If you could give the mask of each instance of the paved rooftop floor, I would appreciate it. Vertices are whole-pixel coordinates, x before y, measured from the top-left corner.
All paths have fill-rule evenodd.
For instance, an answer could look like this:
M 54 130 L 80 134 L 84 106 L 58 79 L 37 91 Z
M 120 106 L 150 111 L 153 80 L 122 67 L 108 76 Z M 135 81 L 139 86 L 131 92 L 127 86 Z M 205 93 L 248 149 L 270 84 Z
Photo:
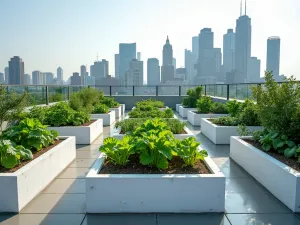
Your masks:
M 229 157 L 229 145 L 215 145 L 209 140 L 201 134 L 199 127 L 187 126 L 196 134 L 197 140 L 201 142 L 202 148 L 207 150 L 210 156 L 220 168 L 226 177 L 226 199 L 225 204 L 226 210 L 226 214 L 119 214 L 87 215 L 85 211 L 85 182 L 84 178 L 89 169 L 99 155 L 99 148 L 104 138 L 108 137 L 114 130 L 109 127 L 104 127 L 104 133 L 91 145 L 77 145 L 77 158 L 45 189 L 18 214 L 0 214 L 0 225 L 110 225 L 197 225 L 195 224 L 204 225 L 300 225 L 300 214 L 294 214 L 246 172 L 233 161 Z

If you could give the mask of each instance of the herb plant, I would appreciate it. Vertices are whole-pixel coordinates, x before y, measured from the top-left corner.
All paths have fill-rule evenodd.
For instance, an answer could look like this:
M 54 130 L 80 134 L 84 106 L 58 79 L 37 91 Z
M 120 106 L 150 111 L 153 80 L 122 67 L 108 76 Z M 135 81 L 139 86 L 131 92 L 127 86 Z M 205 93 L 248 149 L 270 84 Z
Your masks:
M 142 111 L 145 107 L 150 106 L 156 108 L 164 108 L 165 106 L 164 107 L 164 102 L 152 99 L 153 98 L 148 98 L 150 99 L 140 101 L 136 103 L 136 107 L 141 109 Z
M 107 114 L 109 111 L 109 109 L 107 105 L 103 104 L 98 104 L 94 106 L 94 109 L 92 113 L 95 114 Z
M 103 97 L 100 101 L 100 103 L 105 105 L 109 108 L 119 107 L 121 105 L 116 101 L 114 100 L 116 99 L 109 97 Z
M 211 113 L 212 111 L 213 104 L 211 98 L 207 96 L 205 96 L 201 97 L 201 98 L 197 100 L 197 106 L 196 104 L 198 112 L 204 114 Z
M 182 101 L 182 105 L 185 107 L 192 108 L 196 108 L 197 100 L 202 97 L 203 87 L 201 86 L 199 86 L 194 89 L 188 89 L 187 92 L 188 97 L 184 97 Z

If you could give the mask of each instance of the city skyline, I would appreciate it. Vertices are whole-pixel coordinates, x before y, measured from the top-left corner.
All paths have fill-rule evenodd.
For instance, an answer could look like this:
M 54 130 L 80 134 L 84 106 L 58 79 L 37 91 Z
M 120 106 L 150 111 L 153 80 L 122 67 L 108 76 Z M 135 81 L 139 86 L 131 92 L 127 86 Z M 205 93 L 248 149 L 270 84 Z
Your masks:
M 174 56 L 177 60 L 177 68 L 184 67 L 184 50 L 188 49 L 192 50 L 192 37 L 197 36 L 201 29 L 208 27 L 212 29 L 214 33 L 214 48 L 222 48 L 223 44 L 223 35 L 227 33 L 227 29 L 235 29 L 235 22 L 239 15 L 239 0 L 227 0 L 228 4 L 218 1 L 212 1 L 209 3 L 199 3 L 198 6 L 203 5 L 208 10 L 215 6 L 218 18 L 212 19 L 206 12 L 200 17 L 206 17 L 208 21 L 202 22 L 198 22 L 192 29 L 187 26 L 180 28 L 180 33 L 170 22 L 173 14 L 179 10 L 178 4 L 184 8 L 191 10 L 190 18 L 185 18 L 184 21 L 188 20 L 190 24 L 195 24 L 194 20 L 198 18 L 195 14 L 193 7 L 188 4 L 184 5 L 178 1 L 174 0 L 170 12 L 170 18 L 161 22 L 174 28 L 166 27 L 164 32 L 158 32 L 147 39 L 146 37 L 142 40 L 137 28 L 135 32 L 129 32 L 125 36 L 122 32 L 118 42 L 114 42 L 115 37 L 111 36 L 109 42 L 103 42 L 103 45 L 115 46 L 109 50 L 102 48 L 89 49 L 84 48 L 85 42 L 81 42 L 74 36 L 72 42 L 77 41 L 79 49 L 85 54 L 77 54 L 63 58 L 59 55 L 54 59 L 50 57 L 53 53 L 46 54 L 52 49 L 45 48 L 44 54 L 33 54 L 37 51 L 34 47 L 32 51 L 26 52 L 31 43 L 24 39 L 24 43 L 10 44 L 16 37 L 9 41 L 6 32 L 12 22 L 4 25 L 3 40 L 3 44 L 5 42 L 3 54 L 0 55 L 0 72 L 4 72 L 4 68 L 8 66 L 8 59 L 16 55 L 20 56 L 25 63 L 25 73 L 30 74 L 35 70 L 55 72 L 60 65 L 64 70 L 64 79 L 66 79 L 75 72 L 80 72 L 80 65 L 92 65 L 96 58 L 98 51 L 101 58 L 108 60 L 109 62 L 111 74 L 115 74 L 114 55 L 118 53 L 119 43 L 137 43 L 136 51 L 142 53 L 142 61 L 144 61 L 144 71 L 146 71 L 146 62 L 148 58 L 157 58 L 162 63 L 161 47 L 165 40 L 167 35 L 169 35 L 173 45 Z M 299 31 L 293 26 L 300 20 L 295 14 L 297 8 L 300 9 L 299 2 L 293 0 L 285 1 L 279 1 L 275 4 L 266 4 L 266 2 L 271 3 L 269 0 L 263 3 L 254 0 L 248 0 L 248 8 L 247 13 L 251 19 L 252 25 L 252 53 L 262 61 L 261 72 L 266 69 L 266 59 L 267 49 L 266 40 L 271 36 L 279 36 L 282 42 L 280 61 L 280 74 L 284 74 L 288 76 L 295 75 L 299 80 L 299 65 L 296 63 L 299 58 L 299 52 L 289 51 L 288 47 L 292 43 L 294 44 L 293 49 L 299 48 L 299 42 L 292 41 Z M 12 6 L 9 2 L 4 0 L 0 2 L 1 9 L 5 9 L 9 11 Z M 37 4 L 36 9 L 44 8 L 50 4 L 52 7 L 58 4 L 55 0 L 52 5 L 49 3 Z M 264 19 L 262 20 L 261 9 L 257 6 L 267 6 L 272 9 L 264 13 Z M 290 15 L 284 22 L 289 24 L 290 26 L 286 28 L 280 27 L 284 24 L 279 20 L 285 15 Z M 157 21 L 145 20 L 143 17 L 143 21 L 151 25 L 157 23 Z M 67 51 L 72 52 L 67 46 L 62 51 L 61 55 L 65 55 Z M 159 11 L 161 11 L 168 6 L 165 2 L 161 4 Z M 150 5 L 149 0 L 138 5 L 139 7 Z M 54 44 L 62 45 L 63 41 L 59 42 L 54 37 Z M 157 1 L 151 1 L 153 3 L 150 8 L 150 12 L 154 5 L 158 4 Z M 92 1 L 87 1 L 94 5 L 99 6 L 98 2 Z M 112 7 L 109 3 L 104 3 L 104 7 Z M 220 24 L 215 23 L 220 19 L 225 20 Z M 28 1 L 30 6 L 37 1 Z M 6 10 L 2 15 L 9 17 Z M 151 47 L 145 48 L 145 41 Z M 127 6 L 136 1 L 128 1 Z M 199 15 L 204 10 L 200 6 Z M 182 21 L 178 21 L 177 26 L 182 25 Z M 70 9 L 79 5 L 75 6 L 70 3 Z M 231 11 L 224 12 L 229 7 Z M 262 26 L 258 22 L 265 25 L 261 31 Z M 128 24 L 130 28 L 135 24 Z M 149 26 L 150 31 L 155 29 Z M 217 9 L 224 7 L 223 11 Z M 286 35 L 292 32 L 293 30 L 293 35 Z M 280 9 L 282 9 L 281 14 L 278 14 Z M 66 31 L 72 31 L 72 29 L 66 29 Z M 24 4 L 20 3 L 17 8 Z M 65 13 L 70 13 L 67 9 Z M 57 23 L 56 26 L 61 28 Z M 144 36 L 148 36 L 145 32 Z

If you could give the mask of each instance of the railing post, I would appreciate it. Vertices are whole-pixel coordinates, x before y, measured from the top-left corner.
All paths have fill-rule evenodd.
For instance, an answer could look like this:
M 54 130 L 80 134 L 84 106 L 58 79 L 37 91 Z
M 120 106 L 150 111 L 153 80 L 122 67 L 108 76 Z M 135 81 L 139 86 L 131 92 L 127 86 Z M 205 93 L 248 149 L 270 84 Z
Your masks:
M 111 97 L 112 95 L 112 86 L 109 86 L 109 91 Z
M 181 86 L 179 86 L 179 96 L 181 96 Z
M 133 96 L 135 96 L 135 87 L 133 86 L 132 92 L 133 90 Z
M 227 100 L 229 100 L 230 93 L 229 92 L 229 84 L 227 84 Z
M 68 102 L 70 99 L 70 86 L 68 86 L 68 91 L 67 96 Z
M 158 96 L 158 86 L 156 86 L 156 96 Z
M 48 93 L 49 95 L 48 90 L 48 86 L 46 86 L 46 105 L 49 105 L 49 96 Z
M 207 85 L 204 86 L 205 92 L 205 97 L 207 94 Z

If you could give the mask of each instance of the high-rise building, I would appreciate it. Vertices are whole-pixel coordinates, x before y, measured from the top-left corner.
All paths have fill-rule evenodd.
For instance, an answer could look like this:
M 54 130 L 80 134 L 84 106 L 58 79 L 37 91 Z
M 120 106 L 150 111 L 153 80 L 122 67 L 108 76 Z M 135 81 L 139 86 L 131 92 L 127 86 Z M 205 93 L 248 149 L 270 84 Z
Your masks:
M 79 85 L 77 86 L 82 85 L 81 80 L 81 75 L 80 77 L 79 73 L 76 72 L 74 73 L 73 74 L 70 78 L 70 81 L 71 85 Z
M 147 85 L 159 85 L 160 83 L 160 69 L 159 60 L 156 58 L 149 58 L 147 61 Z
M 5 67 L 4 71 L 5 77 L 5 84 L 9 84 L 9 67 Z
M 133 86 L 131 85 L 138 86 L 142 86 L 143 84 L 143 77 L 144 79 L 143 72 L 143 61 L 139 61 L 136 59 L 132 59 L 132 60 L 129 64 L 129 69 L 125 75 L 125 79 L 124 82 L 125 86 Z
M 101 78 L 107 77 L 109 72 L 108 69 L 109 68 L 108 61 L 107 62 L 104 58 L 102 61 L 96 61 L 95 60 L 94 65 L 91 66 L 91 77 L 92 75 L 95 79 L 95 84 L 97 85 L 101 85 L 101 81 L 100 83 Z
M 251 23 L 251 18 L 247 16 L 246 11 L 246 2 L 245 5 L 245 15 L 242 15 L 242 9 L 240 17 L 236 20 L 236 24 L 235 45 L 235 69 L 237 74 L 236 78 L 237 78 L 236 82 L 245 82 L 248 76 L 247 74 L 248 70 L 248 62 L 251 56 L 251 34 L 252 30 Z
M 95 77 L 89 76 L 87 75 L 83 77 L 83 85 L 86 86 L 95 86 Z
M 53 85 L 54 83 L 54 74 L 51 72 L 47 72 L 43 73 L 44 75 L 44 84 L 47 85 Z
M 185 49 L 185 65 L 187 76 L 187 82 L 191 85 L 194 79 L 197 74 L 197 70 L 195 69 L 195 65 L 197 62 L 197 56 L 190 50 Z
M 260 60 L 256 57 L 250 57 L 250 58 L 248 62 L 248 69 L 247 76 L 248 74 L 247 81 L 247 82 L 256 83 L 254 82 L 258 82 L 262 81 L 260 79 L 261 63 L 261 60 Z
M 24 85 L 28 85 L 32 84 L 31 80 L 31 76 L 28 74 L 24 74 Z
M 226 73 L 235 70 L 235 34 L 233 31 L 233 29 L 228 29 L 226 34 L 224 34 L 223 39 L 223 72 Z
M 119 54 L 115 54 L 115 78 L 119 78 L 119 73 L 120 59 Z
M 141 61 L 141 52 L 137 52 L 137 60 L 140 61 Z
M 24 63 L 20 57 L 16 56 L 14 56 L 9 62 L 9 84 L 24 84 Z
M 44 83 L 44 76 L 42 72 L 38 71 L 33 71 L 32 74 L 32 84 L 35 85 L 43 85 Z
M 86 75 L 87 70 L 85 65 L 82 65 L 80 68 L 80 76 L 83 77 Z
M 174 79 L 174 75 L 175 71 L 173 63 L 173 50 L 168 37 L 167 38 L 166 43 L 163 48 L 163 63 L 161 69 L 161 80 L 164 84 L 166 81 L 170 81 Z
M 199 38 L 198 36 L 194 36 L 193 38 L 192 36 L 192 52 L 196 57 L 197 58 L 198 58 L 199 44 Z
M 187 80 L 187 72 L 186 68 L 178 68 L 176 69 L 175 78 L 177 79 L 181 79 L 183 81 Z
M 267 61 L 266 70 L 268 71 L 272 71 L 275 80 L 279 80 L 280 58 L 280 38 L 278 37 L 272 36 L 274 37 L 269 37 L 267 41 Z
M 0 84 L 4 84 L 5 83 L 4 74 L 2 73 L 0 73 Z
M 57 70 L 57 81 L 59 84 L 63 84 L 63 69 L 60 67 L 58 67 Z
M 136 59 L 136 43 L 120 43 L 119 46 L 119 79 L 123 82 L 125 78 L 125 75 L 129 69 L 129 65 L 132 60 L 132 59 Z

